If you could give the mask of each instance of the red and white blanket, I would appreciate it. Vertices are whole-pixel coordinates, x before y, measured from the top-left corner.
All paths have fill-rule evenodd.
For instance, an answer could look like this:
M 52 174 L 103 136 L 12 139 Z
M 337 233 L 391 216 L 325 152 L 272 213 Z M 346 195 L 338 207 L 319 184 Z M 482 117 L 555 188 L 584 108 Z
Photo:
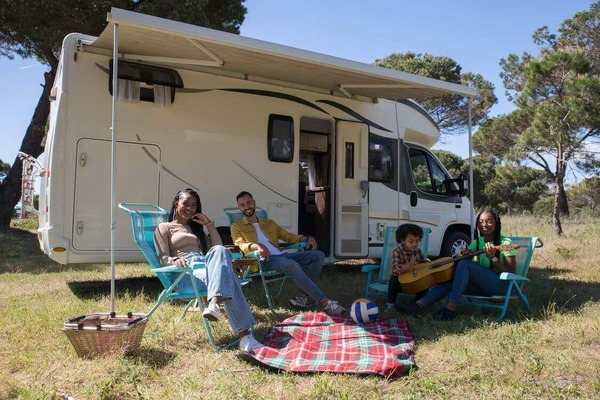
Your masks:
M 356 324 L 350 317 L 332 317 L 322 313 L 309 313 L 290 317 L 270 329 L 264 340 L 265 347 L 256 350 L 249 360 L 264 366 L 281 370 L 297 372 L 321 372 L 367 374 L 377 374 L 389 379 L 397 378 L 404 375 L 416 366 L 414 360 L 414 338 L 408 327 L 407 321 L 403 319 L 390 319 L 384 318 L 364 324 Z

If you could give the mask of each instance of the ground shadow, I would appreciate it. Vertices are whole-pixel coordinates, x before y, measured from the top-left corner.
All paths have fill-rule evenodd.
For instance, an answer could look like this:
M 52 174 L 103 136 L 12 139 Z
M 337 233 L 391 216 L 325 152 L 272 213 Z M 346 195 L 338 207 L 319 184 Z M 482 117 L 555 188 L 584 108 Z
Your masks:
M 566 279 L 561 279 L 560 275 L 572 273 L 570 271 L 561 269 L 545 268 L 544 269 L 532 268 L 529 272 L 528 276 L 531 280 L 529 287 L 525 287 L 525 293 L 528 295 L 534 314 L 539 315 L 543 315 L 544 310 L 550 305 L 556 305 L 556 311 L 561 312 L 573 312 L 578 310 L 586 303 L 590 301 L 596 302 L 600 301 L 600 282 L 587 282 L 578 280 Z
M 525 286 L 524 291 L 529 300 L 533 312 L 527 313 L 520 300 L 513 300 L 502 323 L 519 323 L 527 319 L 545 320 L 550 312 L 569 313 L 578 311 L 588 301 L 600 301 L 600 282 L 587 282 L 562 278 L 571 272 L 563 269 L 531 267 L 528 276 L 531 281 Z M 415 318 L 399 313 L 389 317 L 407 319 L 417 340 L 431 340 L 449 333 L 460 333 L 472 329 L 480 329 L 483 324 L 496 321 L 500 311 L 463 306 L 458 322 L 439 322 L 431 320 L 431 313 L 442 307 L 441 303 L 431 306 L 423 318 Z M 360 272 L 360 265 L 329 265 L 324 268 L 319 281 L 319 286 L 329 295 L 347 307 L 356 299 L 363 297 L 366 283 L 366 274 Z M 298 290 L 294 283 L 290 281 L 286 284 L 281 295 L 274 299 L 279 314 L 275 316 L 270 313 L 260 279 L 243 288 L 250 305 L 259 309 L 255 316 L 262 327 L 258 329 L 259 336 L 266 334 L 268 327 L 296 313 L 322 311 L 318 306 L 307 310 L 290 311 L 287 298 L 296 295 Z M 163 288 L 157 277 L 135 277 L 119 279 L 115 281 L 117 295 L 127 292 L 136 295 L 142 293 L 151 298 L 157 298 Z M 110 292 L 110 279 L 92 281 L 68 282 L 68 286 L 77 297 L 84 299 L 90 299 Z M 375 298 L 382 312 L 382 306 L 386 302 L 385 298 Z M 406 296 L 400 301 L 410 301 L 413 296 Z
M 160 280 L 156 277 L 132 277 L 128 278 L 115 279 L 115 290 L 117 294 L 127 292 L 134 296 L 142 294 L 152 297 L 158 297 L 163 288 Z M 92 299 L 104 294 L 110 293 L 111 280 L 94 280 L 92 281 L 75 281 L 67 282 L 68 287 L 79 299 Z
M 103 263 L 89 264 L 75 264 L 63 265 L 51 259 L 41 251 L 38 241 L 36 233 L 20 229 L 13 228 L 5 232 L 0 232 L 0 253 L 2 256 L 0 259 L 0 274 L 9 273 L 21 273 L 36 274 L 59 273 L 67 271 L 86 271 L 92 269 L 101 271 L 105 268 L 108 272 L 110 269 L 110 264 Z
M 138 360 L 143 363 L 150 367 L 157 369 L 161 369 L 167 366 L 178 354 L 175 353 L 154 348 L 146 348 L 142 347 L 142 348 L 128 355 L 128 357 Z
M 550 268 L 530 268 L 528 275 L 530 281 L 524 288 L 524 292 L 528 299 L 531 309 L 531 313 L 527 312 L 521 300 L 517 299 L 511 300 L 507 314 L 501 323 L 518 324 L 527 319 L 541 321 L 556 313 L 564 314 L 577 312 L 587 303 L 591 301 L 596 302 L 600 301 L 600 283 L 568 279 L 562 279 L 560 275 L 566 275 L 572 272 L 567 270 Z M 417 340 L 434 340 L 443 335 L 463 333 L 472 329 L 480 329 L 483 325 L 497 321 L 500 311 L 477 307 L 463 306 L 458 319 L 451 322 L 440 322 L 432 320 L 431 313 L 442 307 L 442 302 L 431 307 L 422 318 L 416 318 L 399 313 L 398 318 L 405 318 L 409 320 L 414 335 Z

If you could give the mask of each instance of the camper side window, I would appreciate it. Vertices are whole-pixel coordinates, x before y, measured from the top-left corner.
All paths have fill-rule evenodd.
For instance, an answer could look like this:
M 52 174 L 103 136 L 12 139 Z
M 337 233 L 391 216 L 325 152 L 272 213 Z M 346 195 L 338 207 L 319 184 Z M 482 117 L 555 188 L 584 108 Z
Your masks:
M 268 156 L 270 161 L 291 163 L 293 161 L 294 147 L 294 135 L 293 118 L 289 116 L 277 115 L 273 114 L 269 116 L 268 131 Z
M 446 187 L 444 183 L 447 179 L 451 179 L 439 164 L 431 155 L 416 149 L 410 149 L 410 162 L 414 181 L 418 189 L 425 192 L 442 195 L 446 195 Z
M 394 169 L 393 166 L 393 155 L 392 142 L 388 141 L 379 140 L 369 142 L 369 180 L 377 182 L 392 182 Z
M 354 179 L 355 175 L 354 162 L 355 164 L 355 143 L 351 142 L 345 142 L 345 157 L 344 161 L 345 165 L 345 179 Z
M 183 88 L 183 82 L 178 72 L 172 69 L 119 60 L 118 64 L 118 76 L 119 88 L 117 96 L 120 101 L 135 102 L 143 101 L 146 102 L 151 102 L 160 107 L 164 107 L 174 103 L 176 88 Z M 109 92 L 112 96 L 113 86 L 113 63 L 111 59 L 109 62 L 109 81 L 108 79 Z

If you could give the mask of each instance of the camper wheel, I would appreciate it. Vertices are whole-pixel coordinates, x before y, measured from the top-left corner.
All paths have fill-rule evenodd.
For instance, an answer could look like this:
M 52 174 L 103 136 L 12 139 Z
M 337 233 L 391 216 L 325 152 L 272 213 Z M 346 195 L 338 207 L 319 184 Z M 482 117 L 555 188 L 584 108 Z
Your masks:
M 468 247 L 470 240 L 468 235 L 462 232 L 455 231 L 447 234 L 443 242 L 440 254 L 440 257 L 450 256 L 451 257 L 455 256 L 459 254 L 461 249 Z

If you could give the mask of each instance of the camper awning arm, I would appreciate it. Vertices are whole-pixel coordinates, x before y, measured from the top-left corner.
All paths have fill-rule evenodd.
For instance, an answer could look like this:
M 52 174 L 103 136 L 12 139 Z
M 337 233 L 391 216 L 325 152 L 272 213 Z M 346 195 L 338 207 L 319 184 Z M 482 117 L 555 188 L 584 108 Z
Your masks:
M 411 85 L 406 84 L 399 84 L 340 84 L 338 87 L 339 91 L 349 98 L 356 98 L 357 96 L 350 92 L 353 89 L 406 89 Z M 468 98 L 470 97 L 470 95 L 464 94 L 460 94 Z
M 224 61 L 222 60 L 195 39 L 185 37 L 185 39 L 209 57 L 212 60 L 202 60 L 190 58 L 181 58 L 165 57 L 126 53 L 122 53 L 122 58 L 127 59 L 143 61 L 189 65 L 219 67 L 224 65 Z

